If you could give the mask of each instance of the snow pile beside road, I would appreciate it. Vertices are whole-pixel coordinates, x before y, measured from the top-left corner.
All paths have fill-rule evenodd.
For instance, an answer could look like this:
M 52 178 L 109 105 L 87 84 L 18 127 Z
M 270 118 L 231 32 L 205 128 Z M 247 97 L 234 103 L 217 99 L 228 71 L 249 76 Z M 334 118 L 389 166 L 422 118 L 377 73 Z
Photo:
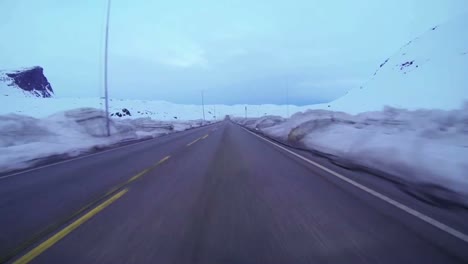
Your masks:
M 74 156 L 126 141 L 157 137 L 169 133 L 203 125 L 204 123 L 199 121 L 175 122 L 165 122 L 157 121 L 147 118 L 110 120 L 111 137 L 106 137 L 106 121 L 104 111 L 92 108 L 80 108 L 58 113 L 42 119 L 16 114 L 0 115 L 0 172 L 23 168 L 30 166 L 43 158 L 59 155 Z
M 293 115 L 289 120 L 268 127 L 250 126 L 269 136 L 294 146 L 302 147 L 323 154 L 336 161 L 348 167 L 363 168 L 376 172 L 397 177 L 407 183 L 415 183 L 419 185 L 444 187 L 462 194 L 468 197 L 468 102 L 461 109 L 448 111 L 440 110 L 416 110 L 412 111 L 387 107 L 383 111 L 367 112 L 356 115 L 324 110 L 311 110 Z M 246 122 L 251 123 L 255 120 L 251 119 Z M 270 123 L 275 123 L 277 119 L 273 119 Z
M 281 123 L 287 120 L 282 117 L 278 116 L 263 116 L 265 117 L 255 118 L 249 118 L 245 119 L 241 118 L 235 118 L 235 119 L 238 123 L 251 129 L 256 129 L 256 130 L 264 128 L 273 126 Z

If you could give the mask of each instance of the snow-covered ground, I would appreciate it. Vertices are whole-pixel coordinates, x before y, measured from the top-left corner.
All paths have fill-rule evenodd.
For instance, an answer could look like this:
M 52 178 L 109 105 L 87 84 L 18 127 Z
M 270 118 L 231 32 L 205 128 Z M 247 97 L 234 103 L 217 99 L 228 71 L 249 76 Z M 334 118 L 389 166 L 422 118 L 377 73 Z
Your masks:
M 0 115 L 0 172 L 28 167 L 34 164 L 40 159 L 56 155 L 66 155 L 71 157 L 122 142 L 155 137 L 200 126 L 204 124 L 201 120 L 195 121 L 175 121 L 167 122 L 155 121 L 149 118 L 123 119 L 111 119 L 111 137 L 106 137 L 106 121 L 104 111 L 92 108 L 80 108 L 57 113 L 41 119 L 28 116 L 15 114 Z

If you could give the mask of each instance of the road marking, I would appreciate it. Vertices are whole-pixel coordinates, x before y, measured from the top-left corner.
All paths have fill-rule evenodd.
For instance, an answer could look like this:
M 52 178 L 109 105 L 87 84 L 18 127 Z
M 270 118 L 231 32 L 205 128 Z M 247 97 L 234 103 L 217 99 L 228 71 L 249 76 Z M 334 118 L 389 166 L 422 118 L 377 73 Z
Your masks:
M 200 140 L 201 140 L 201 138 L 197 138 L 197 139 L 187 144 L 187 148 L 188 147 L 192 145 Z
M 51 237 L 36 247 L 20 258 L 13 263 L 15 264 L 23 264 L 28 263 L 48 249 L 70 233 L 104 209 L 128 192 L 128 189 L 124 189 L 113 196 L 72 223 Z
M 99 155 L 117 150 L 150 142 L 151 141 L 157 140 L 162 138 L 163 137 L 158 137 L 156 138 L 150 139 L 137 142 L 105 150 L 73 158 L 68 159 L 45 165 L 36 167 L 34 168 L 28 169 L 14 173 L 2 176 L 0 176 L 0 180 L 23 174 L 37 170 L 43 169 L 45 168 L 54 166 L 82 159 L 87 158 L 94 156 Z M 189 133 L 194 131 L 192 130 L 186 130 L 184 131 L 176 132 L 169 134 L 168 135 L 168 136 L 177 135 L 177 134 L 186 132 Z M 211 126 L 213 124 L 209 124 L 209 125 L 202 126 L 194 128 L 194 130 L 202 129 L 207 126 Z
M 148 173 L 151 169 L 152 168 L 147 168 L 149 169 L 146 169 L 134 176 L 130 178 L 127 182 L 128 183 L 130 183 L 138 179 L 144 175 L 144 174 Z
M 106 193 L 106 196 L 111 194 L 119 189 L 120 189 L 126 186 L 136 180 L 140 178 L 157 167 L 164 162 L 168 160 L 171 156 L 169 155 L 160 160 L 154 165 L 144 170 L 132 177 L 128 180 L 127 181 L 116 186 Z
M 241 127 L 248 132 L 265 141 L 270 143 L 283 150 L 310 164 L 315 166 L 352 185 L 394 206 L 398 208 L 443 231 L 467 243 L 468 243 L 468 235 L 465 234 L 428 216 L 415 210 L 384 195 L 367 187 L 344 176 L 320 164 L 309 159 L 286 148 L 270 140 L 260 136 L 243 127 Z
M 206 139 L 209 135 L 210 134 L 206 134 L 205 136 L 198 138 L 195 140 L 187 144 L 187 148 L 188 147 L 192 145 L 201 140 Z
M 168 160 L 171 156 L 169 155 L 165 157 L 164 158 L 157 162 L 156 166 Z

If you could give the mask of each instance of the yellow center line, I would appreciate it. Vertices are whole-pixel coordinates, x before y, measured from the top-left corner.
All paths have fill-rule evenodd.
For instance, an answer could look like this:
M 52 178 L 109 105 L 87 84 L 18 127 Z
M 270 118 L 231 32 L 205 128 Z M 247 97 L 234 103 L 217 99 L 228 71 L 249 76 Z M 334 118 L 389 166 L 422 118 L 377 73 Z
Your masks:
M 13 263 L 16 264 L 23 264 L 28 263 L 48 249 L 70 233 L 104 209 L 128 192 L 128 189 L 124 189 L 113 196 L 72 223 L 36 247 L 20 258 Z
M 127 183 L 130 183 L 136 180 L 151 170 L 150 169 L 149 167 L 148 169 L 146 169 L 134 176 L 127 181 Z
M 162 163 L 168 160 L 171 156 L 169 155 L 160 160 L 153 166 L 144 170 L 136 175 L 132 177 L 122 186 L 118 186 L 118 188 L 114 188 L 113 191 L 114 191 L 122 187 L 127 184 L 132 182 L 138 179 L 155 168 Z M 111 190 L 110 194 L 112 192 Z
M 206 139 L 209 135 L 210 134 L 206 134 L 206 135 L 202 137 L 202 139 Z
M 140 178 L 147 173 L 156 167 L 159 164 L 157 164 L 153 167 L 151 167 L 144 170 L 132 177 L 125 182 L 121 183 L 114 187 L 109 191 L 104 195 L 107 196 L 124 187 L 135 181 Z
M 156 165 L 158 165 L 168 160 L 171 156 L 169 155 L 165 157 L 159 161 L 158 161 Z
M 201 138 L 197 138 L 197 139 L 187 144 L 187 146 L 191 146 L 192 145 L 200 140 L 201 140 Z
M 77 215 L 81 214 L 81 212 L 87 209 L 88 205 L 90 206 L 99 200 L 109 196 L 111 195 L 120 189 L 125 187 L 134 181 L 135 181 L 143 176 L 147 173 L 154 169 L 164 162 L 168 160 L 171 156 L 169 155 L 160 160 L 154 165 L 144 170 L 127 180 L 127 181 L 120 184 L 114 187 L 103 196 L 100 198 L 91 203 L 86 206 L 78 211 L 74 213 L 72 218 Z M 27 263 L 27 261 L 25 262 L 18 262 L 22 259 L 27 255 L 20 259 L 14 263 Z M 127 191 L 126 189 L 125 192 Z

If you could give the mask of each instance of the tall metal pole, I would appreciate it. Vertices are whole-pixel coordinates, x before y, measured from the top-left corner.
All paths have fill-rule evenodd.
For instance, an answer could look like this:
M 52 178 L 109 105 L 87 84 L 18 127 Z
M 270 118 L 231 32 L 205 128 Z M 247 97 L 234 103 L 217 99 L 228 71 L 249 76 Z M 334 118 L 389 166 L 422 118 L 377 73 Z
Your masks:
M 109 26 L 110 10 L 111 6 L 111 0 L 108 0 L 107 5 L 106 29 L 105 36 L 105 44 L 104 65 L 104 81 L 105 97 L 105 101 L 106 123 L 106 128 L 107 136 L 110 136 L 110 124 L 108 94 L 108 48 Z
M 286 106 L 287 114 L 287 118 L 289 118 L 289 89 L 287 85 L 286 88 Z
M 204 93 L 203 89 L 201 93 L 202 99 L 202 107 L 203 115 L 203 119 L 205 122 L 205 117 L 204 102 Z
M 247 118 L 247 106 L 245 106 L 245 118 Z

